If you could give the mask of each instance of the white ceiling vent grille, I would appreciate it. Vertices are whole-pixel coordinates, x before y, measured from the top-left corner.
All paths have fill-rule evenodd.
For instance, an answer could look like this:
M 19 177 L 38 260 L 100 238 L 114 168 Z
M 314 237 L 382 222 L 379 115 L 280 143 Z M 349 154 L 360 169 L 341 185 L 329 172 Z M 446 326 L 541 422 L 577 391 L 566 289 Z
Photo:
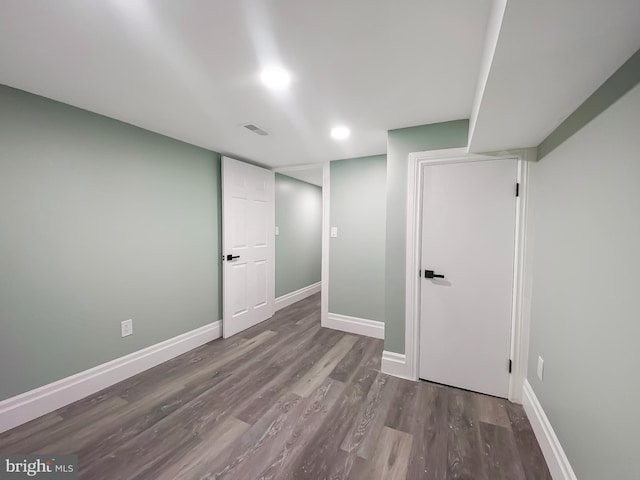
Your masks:
M 242 126 L 247 129 L 256 134 L 261 136 L 265 136 L 269 135 L 269 133 L 263 129 L 254 124 L 249 123 L 242 125 Z

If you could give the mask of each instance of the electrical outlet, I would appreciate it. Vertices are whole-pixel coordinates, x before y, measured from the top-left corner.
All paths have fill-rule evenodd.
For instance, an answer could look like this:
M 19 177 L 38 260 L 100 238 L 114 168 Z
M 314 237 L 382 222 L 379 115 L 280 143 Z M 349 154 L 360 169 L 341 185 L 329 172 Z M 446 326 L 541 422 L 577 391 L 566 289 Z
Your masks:
M 279 226 L 275 226 L 275 235 L 278 236 L 279 234 Z
M 331 227 L 330 232 L 330 236 L 333 238 L 337 238 L 338 236 L 338 228 L 336 227 Z
M 544 361 L 542 357 L 540 356 L 538 357 L 537 370 L 537 375 L 540 381 L 541 380 L 542 381 L 543 380 L 544 366 Z
M 121 337 L 125 337 L 131 335 L 132 335 L 133 331 L 132 323 L 132 319 L 130 319 L 121 322 Z

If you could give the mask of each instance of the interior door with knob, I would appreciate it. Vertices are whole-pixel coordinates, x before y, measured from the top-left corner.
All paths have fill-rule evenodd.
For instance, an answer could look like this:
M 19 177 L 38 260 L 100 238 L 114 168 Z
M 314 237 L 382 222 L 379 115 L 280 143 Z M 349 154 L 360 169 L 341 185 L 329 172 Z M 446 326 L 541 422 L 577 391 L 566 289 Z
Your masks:
M 517 163 L 515 159 L 459 163 L 429 164 L 423 167 L 422 243 L 421 260 L 421 305 L 419 365 L 419 378 L 500 397 L 508 397 L 514 275 Z
M 223 336 L 226 338 L 269 318 L 274 314 L 275 281 L 274 258 L 275 260 L 274 237 L 275 212 L 274 207 L 274 172 L 229 158 L 222 157 L 222 175 L 223 285 Z

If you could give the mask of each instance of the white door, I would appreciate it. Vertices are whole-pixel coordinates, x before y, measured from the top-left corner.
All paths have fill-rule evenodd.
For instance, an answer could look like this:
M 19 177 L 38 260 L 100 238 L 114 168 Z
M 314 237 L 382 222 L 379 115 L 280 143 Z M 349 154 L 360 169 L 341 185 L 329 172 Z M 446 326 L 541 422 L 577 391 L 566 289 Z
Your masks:
M 511 159 L 430 165 L 424 166 L 421 268 L 420 377 L 427 380 L 501 397 L 508 397 L 515 241 L 517 160 Z
M 274 172 L 229 158 L 222 157 L 223 224 L 223 336 L 226 338 L 269 318 L 274 314 L 275 279 L 274 260 Z

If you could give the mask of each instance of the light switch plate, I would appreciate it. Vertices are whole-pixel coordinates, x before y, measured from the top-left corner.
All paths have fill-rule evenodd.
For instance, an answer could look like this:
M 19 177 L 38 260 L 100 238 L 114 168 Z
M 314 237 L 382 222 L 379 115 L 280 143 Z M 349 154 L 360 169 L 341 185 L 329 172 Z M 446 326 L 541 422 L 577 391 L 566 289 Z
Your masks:
M 537 371 L 537 375 L 539 379 L 539 380 L 543 380 L 544 368 L 544 361 L 542 357 L 540 355 L 538 358 Z
M 278 236 L 279 234 L 279 227 L 277 226 L 275 226 L 275 235 Z
M 338 237 L 338 228 L 336 227 L 331 227 L 330 234 L 331 237 L 334 238 Z
M 132 319 L 130 319 L 121 322 L 121 337 L 132 335 L 133 331 L 132 330 Z

